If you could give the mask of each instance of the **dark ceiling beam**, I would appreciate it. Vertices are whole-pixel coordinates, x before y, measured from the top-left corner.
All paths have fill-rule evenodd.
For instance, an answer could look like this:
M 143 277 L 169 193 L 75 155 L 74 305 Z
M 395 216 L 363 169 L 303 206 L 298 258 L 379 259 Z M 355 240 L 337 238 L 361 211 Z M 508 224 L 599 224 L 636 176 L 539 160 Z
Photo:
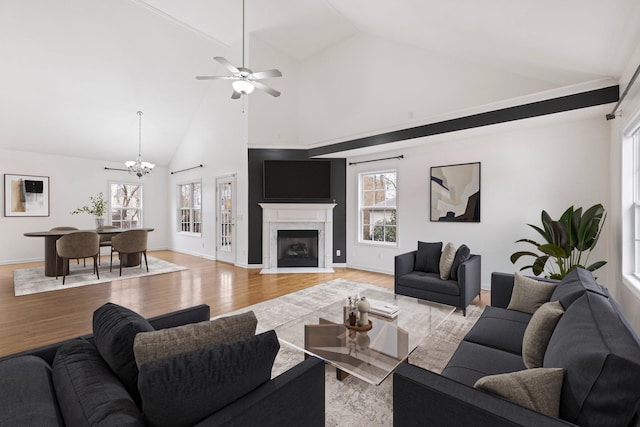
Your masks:
M 356 149 L 452 132 L 552 114 L 616 102 L 619 98 L 619 84 L 608 87 L 521 105 L 491 111 L 443 121 L 380 134 L 315 148 L 307 150 L 310 157 L 333 154 Z

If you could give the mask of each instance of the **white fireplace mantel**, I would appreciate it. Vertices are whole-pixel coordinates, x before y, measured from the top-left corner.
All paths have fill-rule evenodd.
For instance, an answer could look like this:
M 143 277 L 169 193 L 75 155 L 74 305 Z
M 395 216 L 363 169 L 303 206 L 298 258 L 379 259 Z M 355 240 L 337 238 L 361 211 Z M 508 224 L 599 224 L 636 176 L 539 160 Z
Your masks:
M 262 246 L 263 266 L 262 273 L 268 273 L 320 271 L 333 272 L 332 266 L 333 254 L 333 210 L 336 204 L 298 203 L 260 203 L 263 213 L 263 242 Z M 289 229 L 318 230 L 318 268 L 284 268 L 277 269 L 277 231 Z

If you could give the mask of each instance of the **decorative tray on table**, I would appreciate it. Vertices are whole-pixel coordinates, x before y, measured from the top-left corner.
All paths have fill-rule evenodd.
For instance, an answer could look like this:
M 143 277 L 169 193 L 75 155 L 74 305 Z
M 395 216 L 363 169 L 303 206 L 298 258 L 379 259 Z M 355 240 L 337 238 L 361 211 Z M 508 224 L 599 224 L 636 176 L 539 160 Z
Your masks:
M 344 323 L 345 327 L 349 328 L 347 329 L 353 330 L 359 332 L 367 331 L 372 329 L 372 322 L 373 321 L 369 320 L 367 325 L 360 326 L 356 325 L 350 325 L 348 318 Z

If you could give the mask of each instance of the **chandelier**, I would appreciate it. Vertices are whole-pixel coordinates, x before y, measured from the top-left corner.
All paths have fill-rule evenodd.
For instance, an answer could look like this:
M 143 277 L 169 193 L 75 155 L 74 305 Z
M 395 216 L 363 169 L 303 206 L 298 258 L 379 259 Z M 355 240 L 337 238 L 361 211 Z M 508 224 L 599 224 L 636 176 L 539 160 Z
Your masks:
M 151 172 L 155 165 L 151 163 L 143 161 L 143 158 L 141 154 L 141 118 L 143 113 L 139 110 L 137 113 L 139 117 L 139 146 L 138 155 L 135 161 L 129 161 L 125 162 L 125 165 L 128 169 L 130 174 L 135 175 L 139 178 Z

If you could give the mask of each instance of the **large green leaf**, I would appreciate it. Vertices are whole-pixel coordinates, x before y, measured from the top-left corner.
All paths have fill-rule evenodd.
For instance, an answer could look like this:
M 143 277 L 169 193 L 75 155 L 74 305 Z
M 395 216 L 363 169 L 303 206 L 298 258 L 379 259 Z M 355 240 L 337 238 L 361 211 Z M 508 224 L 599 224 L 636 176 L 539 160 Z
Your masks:
M 539 250 L 548 255 L 557 258 L 567 258 L 568 256 L 564 249 L 558 246 L 551 244 L 544 244 L 546 245 L 541 245 L 539 246 Z
M 532 256 L 536 258 L 540 255 L 538 254 L 527 251 L 518 251 L 520 252 L 513 253 L 510 258 L 510 259 L 512 263 L 516 263 L 518 259 L 522 257 L 523 256 Z
M 598 261 L 586 267 L 586 269 L 592 272 L 600 268 L 606 264 L 608 262 L 604 261 Z

